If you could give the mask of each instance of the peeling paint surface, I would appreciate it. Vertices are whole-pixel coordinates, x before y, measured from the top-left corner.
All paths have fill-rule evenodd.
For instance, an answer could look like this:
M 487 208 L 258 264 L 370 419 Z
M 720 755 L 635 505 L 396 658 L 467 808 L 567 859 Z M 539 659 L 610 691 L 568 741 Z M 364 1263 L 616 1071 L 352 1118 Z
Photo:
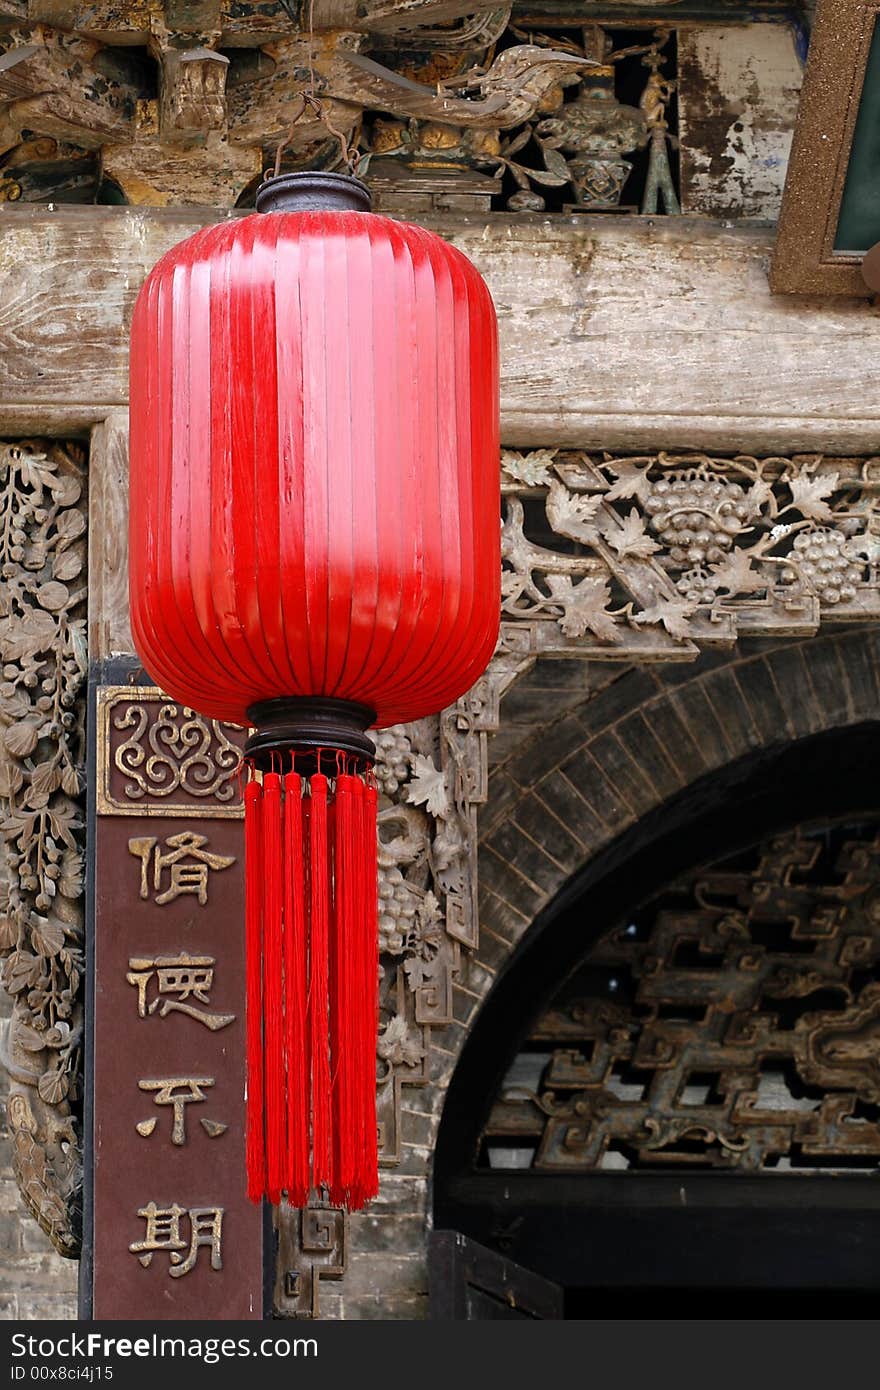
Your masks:
M 679 83 L 682 183 L 682 211 L 724 218 L 730 216 L 775 220 L 778 216 L 801 85 L 802 70 L 793 29 L 788 24 L 765 24 L 720 26 L 681 32 L 679 43 Z

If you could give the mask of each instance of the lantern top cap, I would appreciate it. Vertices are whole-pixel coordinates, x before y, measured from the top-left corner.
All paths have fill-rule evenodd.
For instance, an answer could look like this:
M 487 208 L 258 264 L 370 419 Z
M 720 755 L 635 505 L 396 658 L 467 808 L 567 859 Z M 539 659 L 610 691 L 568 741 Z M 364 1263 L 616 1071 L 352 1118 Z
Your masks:
M 268 179 L 258 188 L 256 196 L 256 209 L 258 213 L 277 212 L 338 211 L 371 211 L 371 192 L 364 183 L 350 175 L 324 171 L 303 171 L 283 174 Z

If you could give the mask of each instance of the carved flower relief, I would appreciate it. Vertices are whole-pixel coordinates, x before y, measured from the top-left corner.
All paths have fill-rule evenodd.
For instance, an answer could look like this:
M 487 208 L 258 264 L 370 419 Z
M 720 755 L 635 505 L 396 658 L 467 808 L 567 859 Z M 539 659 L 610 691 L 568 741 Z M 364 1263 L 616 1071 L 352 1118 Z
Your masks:
M 383 1063 L 390 1064 L 389 1070 L 397 1066 L 414 1068 L 418 1066 L 425 1054 L 425 1048 L 420 1039 L 402 1016 L 396 1015 L 390 1019 L 380 1034 L 377 1048 L 378 1056 Z
M 413 997 L 424 985 L 435 983 L 436 972 L 448 968 L 439 958 L 445 934 L 443 900 L 447 891 L 448 875 L 437 870 L 437 853 L 447 868 L 445 854 L 437 848 L 453 804 L 445 773 L 437 764 L 438 721 L 433 719 L 378 731 L 375 775 L 380 792 L 378 864 L 379 874 L 380 1005 L 383 1022 L 377 1048 L 380 1085 L 391 1076 L 395 1067 L 413 1069 L 424 1055 L 423 1029 L 412 1021 Z
M 31 1168 L 19 1173 L 26 1201 L 62 1253 L 75 1254 L 75 1211 L 71 1208 L 66 1226 L 59 1218 L 57 1195 L 61 1189 L 74 1205 L 79 1182 L 79 1159 L 75 1143 L 56 1146 L 51 1138 L 59 1124 L 72 1133 L 69 1106 L 79 1098 L 82 1007 L 79 995 L 83 968 L 82 869 L 83 705 L 81 694 L 87 668 L 85 637 L 85 512 L 80 506 L 85 480 L 84 457 L 78 447 L 29 443 L 0 445 L 0 659 L 2 663 L 0 690 L 0 826 L 3 836 L 4 881 L 0 890 L 0 950 L 4 956 L 3 983 L 15 1002 L 4 1051 L 14 1085 L 26 1088 L 10 1111 L 28 1129 L 14 1153 L 29 1153 Z M 34 1178 L 37 1149 L 44 1154 Z

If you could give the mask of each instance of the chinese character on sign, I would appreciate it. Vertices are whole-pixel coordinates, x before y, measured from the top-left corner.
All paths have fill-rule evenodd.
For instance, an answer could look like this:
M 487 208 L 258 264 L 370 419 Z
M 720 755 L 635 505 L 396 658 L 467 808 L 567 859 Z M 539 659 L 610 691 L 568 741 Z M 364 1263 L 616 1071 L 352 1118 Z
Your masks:
M 164 1079 L 140 1079 L 138 1085 L 142 1091 L 155 1092 L 154 1103 L 158 1105 L 169 1105 L 173 1107 L 173 1118 L 171 1140 L 174 1145 L 183 1145 L 186 1140 L 186 1106 L 191 1103 L 205 1101 L 206 1097 L 202 1088 L 212 1087 L 215 1083 L 213 1078 L 168 1078 Z M 209 1138 L 219 1137 L 228 1128 L 226 1124 L 201 1117 L 200 1122 Z M 149 1137 L 155 1130 L 157 1123 L 156 1117 L 136 1123 L 136 1130 L 143 1137 Z
M 150 894 L 150 862 L 152 858 L 152 884 L 156 905 L 164 905 L 184 894 L 194 894 L 202 907 L 207 903 L 209 870 L 219 871 L 230 867 L 235 861 L 234 857 L 213 854 L 206 851 L 207 837 L 190 832 L 183 832 L 166 838 L 165 845 L 171 849 L 163 854 L 156 837 L 135 837 L 128 841 L 129 852 L 141 861 L 140 898 L 147 899 Z
M 144 1018 L 157 1012 L 163 1018 L 173 1011 L 184 1013 L 196 1019 L 212 1031 L 216 1031 L 235 1021 L 235 1014 L 213 1013 L 199 1007 L 200 1004 L 210 1005 L 209 992 L 213 984 L 215 958 L 206 956 L 193 956 L 182 952 L 178 956 L 130 959 L 126 981 L 138 989 L 138 1016 Z M 155 985 L 156 997 L 148 1001 L 151 984 Z M 191 998 L 195 1003 L 187 1003 Z
M 199 1249 L 204 1246 L 210 1249 L 210 1265 L 213 1270 L 222 1269 L 222 1255 L 221 1244 L 224 1207 L 202 1207 L 185 1209 L 175 1204 L 167 1208 L 160 1208 L 152 1201 L 136 1213 L 146 1221 L 145 1239 L 131 1243 L 128 1250 L 137 1254 L 141 1265 L 149 1267 L 155 1252 L 164 1252 L 169 1254 L 169 1276 L 178 1278 L 188 1274 L 195 1266 Z M 188 1240 L 181 1235 L 181 1219 L 188 1221 L 190 1230 Z

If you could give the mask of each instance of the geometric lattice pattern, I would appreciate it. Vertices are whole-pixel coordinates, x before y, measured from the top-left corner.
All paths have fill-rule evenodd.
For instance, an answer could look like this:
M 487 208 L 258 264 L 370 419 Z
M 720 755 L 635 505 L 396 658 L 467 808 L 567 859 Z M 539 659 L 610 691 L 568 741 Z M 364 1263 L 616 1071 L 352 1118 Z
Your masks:
M 492 1166 L 554 1171 L 692 1168 L 793 1171 L 876 1170 L 880 1149 L 880 818 L 867 823 L 800 827 L 682 877 L 636 916 L 601 936 L 537 1025 L 508 1073 L 485 1128 L 482 1161 Z

